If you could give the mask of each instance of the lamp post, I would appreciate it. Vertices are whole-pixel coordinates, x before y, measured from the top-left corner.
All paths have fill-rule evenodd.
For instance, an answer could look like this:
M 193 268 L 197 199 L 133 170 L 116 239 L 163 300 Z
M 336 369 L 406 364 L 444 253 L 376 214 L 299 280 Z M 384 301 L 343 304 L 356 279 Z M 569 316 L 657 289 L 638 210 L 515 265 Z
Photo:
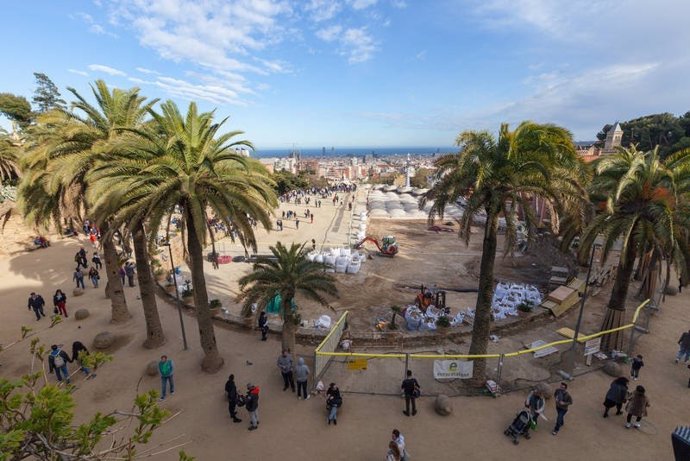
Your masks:
M 579 312 L 572 343 L 571 350 L 574 350 L 576 346 L 581 324 L 585 304 L 588 292 L 589 282 L 591 274 L 593 263 L 594 255 L 596 251 L 601 245 L 595 241 L 593 245 L 589 261 L 589 265 L 586 277 L 584 290 L 581 301 L 580 306 Z
M 183 318 L 181 301 L 175 271 L 175 266 L 174 266 L 172 250 L 170 241 L 162 244 L 164 246 L 168 246 L 172 271 L 171 272 L 175 288 L 175 292 L 177 304 L 180 323 L 182 335 L 183 343 L 184 350 L 188 350 L 186 335 Z

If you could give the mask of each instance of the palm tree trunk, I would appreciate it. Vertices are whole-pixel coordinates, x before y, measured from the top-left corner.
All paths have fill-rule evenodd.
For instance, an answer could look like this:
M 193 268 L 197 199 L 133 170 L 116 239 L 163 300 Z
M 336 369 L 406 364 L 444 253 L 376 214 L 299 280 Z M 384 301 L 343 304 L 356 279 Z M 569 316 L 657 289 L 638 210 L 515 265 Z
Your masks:
M 492 302 L 494 287 L 494 266 L 497 244 L 498 220 L 498 212 L 489 212 L 487 216 L 480 269 L 478 294 L 475 312 L 471 343 L 469 351 L 470 355 L 487 353 L 492 316 Z M 483 385 L 485 380 L 486 364 L 486 359 L 475 359 L 473 373 L 473 382 L 478 385 Z
M 128 310 L 127 304 L 119 273 L 119 261 L 112 234 L 109 231 L 109 223 L 103 222 L 101 228 L 103 238 L 102 242 L 105 270 L 107 278 L 106 290 L 107 294 L 111 301 L 111 323 L 121 323 L 129 320 L 131 316 Z
M 145 319 L 147 337 L 143 345 L 148 349 L 153 349 L 165 344 L 165 338 L 157 308 L 154 280 L 152 275 L 147 246 L 147 240 L 143 224 L 140 220 L 136 225 L 132 234 L 137 270 L 137 276 Z
M 215 373 L 223 366 L 224 360 L 219 354 L 215 337 L 213 324 L 209 307 L 204 273 L 203 260 L 203 249 L 201 239 L 196 230 L 193 218 L 187 209 L 185 209 L 186 217 L 187 237 L 190 267 L 192 278 L 194 299 L 196 307 L 197 318 L 200 336 L 200 341 L 204 354 L 204 358 L 202 361 L 202 370 L 209 373 Z M 201 228 L 205 228 L 202 224 Z
M 286 349 L 290 350 L 293 355 L 295 353 L 296 335 L 297 326 L 295 318 L 293 314 L 289 313 L 284 318 L 282 333 L 281 337 L 282 349 Z M 288 304 L 288 310 L 290 307 Z
M 636 255 L 635 245 L 631 242 L 626 250 L 625 256 L 618 267 L 614 284 L 608 304 L 604 319 L 602 324 L 601 331 L 617 328 L 623 325 L 625 314 L 627 294 L 634 267 Z M 606 352 L 613 350 L 622 350 L 623 346 L 623 333 L 619 331 L 603 336 L 601 345 L 601 349 Z

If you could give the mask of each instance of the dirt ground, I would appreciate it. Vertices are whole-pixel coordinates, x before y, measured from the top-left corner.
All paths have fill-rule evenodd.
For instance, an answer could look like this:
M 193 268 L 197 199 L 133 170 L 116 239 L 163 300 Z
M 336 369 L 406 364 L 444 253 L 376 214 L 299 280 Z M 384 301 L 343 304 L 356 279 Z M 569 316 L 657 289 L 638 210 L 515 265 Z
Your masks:
M 128 410 L 136 393 L 159 387 L 159 378 L 145 375 L 146 364 L 166 353 L 175 361 L 176 394 L 161 404 L 177 415 L 154 434 L 152 445 L 163 444 L 159 452 L 178 443 L 164 443 L 178 436 L 186 451 L 200 460 L 255 459 L 290 461 L 318 459 L 375 461 L 384 459 L 391 430 L 396 427 L 405 435 L 413 460 L 502 460 L 513 457 L 556 460 L 596 459 L 617 460 L 673 459 L 669 434 L 676 426 L 690 424 L 687 413 L 690 398 L 687 367 L 673 364 L 679 334 L 689 328 L 687 317 L 688 293 L 670 297 L 650 322 L 650 334 L 642 335 L 634 348 L 646 358 L 639 383 L 645 385 L 652 404 L 640 430 L 625 429 L 623 416 L 601 417 L 602 401 L 612 378 L 598 371 L 590 373 L 583 365 L 569 387 L 575 402 L 566 417 L 566 424 L 556 438 L 550 434 L 555 414 L 552 401 L 547 404 L 546 417 L 532 439 L 514 447 L 502 433 L 524 401 L 529 384 L 551 378 L 557 358 L 549 358 L 547 364 L 527 357 L 523 365 L 513 361 L 505 366 L 506 379 L 520 389 L 495 399 L 486 397 L 453 397 L 454 415 L 444 418 L 433 413 L 434 384 L 425 365 L 412 364 L 423 389 L 418 415 L 410 419 L 402 415 L 403 401 L 397 396 L 371 395 L 367 389 L 382 386 L 393 395 L 400 383 L 399 369 L 392 365 L 389 374 L 374 373 L 375 367 L 343 377 L 343 388 L 355 383 L 363 391 L 345 394 L 337 427 L 326 425 L 324 399 L 317 397 L 301 402 L 290 391 L 282 392 L 282 381 L 275 364 L 281 344 L 276 336 L 262 343 L 257 334 L 216 327 L 216 340 L 226 364 L 219 374 L 209 375 L 200 372 L 201 350 L 194 317 L 184 316 L 190 349 L 182 349 L 179 320 L 175 307 L 159 299 L 159 309 L 167 343 L 154 351 L 142 348 L 145 336 L 143 315 L 136 288 L 125 288 L 132 319 L 123 325 L 110 325 L 110 306 L 101 289 L 88 288 L 83 296 L 71 297 L 72 254 L 87 241 L 56 238 L 49 249 L 26 252 L 9 252 L 0 259 L 0 295 L 3 299 L 0 341 L 3 345 L 18 339 L 21 325 L 30 326 L 44 344 L 82 342 L 91 348 L 94 335 L 106 329 L 120 337 L 113 361 L 99 369 L 97 379 L 86 381 L 76 376 L 77 421 L 83 420 L 97 411 Z M 406 237 L 427 232 L 408 223 L 386 223 L 385 233 L 397 233 L 401 240 L 401 255 L 392 260 L 377 257 L 364 263 L 378 276 L 345 276 L 349 291 L 338 300 L 337 310 L 346 308 L 363 293 L 357 305 L 366 308 L 368 303 L 385 305 L 409 299 L 405 291 L 392 289 L 398 284 L 418 283 L 437 273 L 440 285 L 459 286 L 472 279 L 457 260 L 464 252 L 469 259 L 477 257 L 479 235 L 467 249 L 451 234 L 434 235 L 427 245 Z M 247 413 L 241 410 L 242 424 L 231 423 L 222 389 L 229 373 L 234 373 L 240 389 L 249 381 L 261 387 L 259 431 L 247 432 Z M 57 287 L 67 291 L 69 314 L 84 306 L 92 315 L 79 323 L 72 317 L 51 329 L 44 320 L 37 322 L 25 306 L 29 291 L 39 291 L 48 302 Z M 577 313 L 574 309 L 559 320 L 505 336 L 490 345 L 491 350 L 512 350 L 533 339 L 555 340 L 557 327 L 574 325 Z M 0 373 L 4 377 L 18 377 L 29 370 L 28 344 L 26 340 L 0 353 Z M 609 290 L 604 290 L 587 303 L 583 333 L 596 331 Z M 320 243 L 343 244 L 343 235 L 332 233 L 339 210 L 335 212 Z M 208 270 L 211 285 L 227 290 L 228 273 Z M 309 365 L 314 348 L 298 347 L 297 354 L 305 356 Z M 156 457 L 165 460 L 177 459 L 177 447 Z M 285 232 L 280 239 L 308 240 L 308 236 Z M 438 253 L 446 254 L 449 270 L 435 263 Z M 276 236 L 261 236 L 262 249 L 276 240 Z M 462 350 L 467 345 L 448 345 L 445 351 Z M 426 254 L 426 258 L 413 259 L 414 251 Z M 4 234 L 3 239 L 15 241 L 17 236 Z M 381 299 L 399 291 L 399 298 Z M 415 271 L 401 269 L 406 261 Z M 248 271 L 249 265 L 235 265 Z

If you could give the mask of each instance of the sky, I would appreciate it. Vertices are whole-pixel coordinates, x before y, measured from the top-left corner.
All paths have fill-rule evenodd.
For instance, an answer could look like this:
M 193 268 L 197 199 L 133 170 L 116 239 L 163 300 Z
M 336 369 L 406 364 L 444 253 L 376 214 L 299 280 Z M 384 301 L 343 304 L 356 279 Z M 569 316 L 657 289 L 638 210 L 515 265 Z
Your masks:
M 659 112 L 681 114 L 690 111 L 690 31 L 690 0 L 243 0 L 34 0 L 3 2 L 0 36 L 4 66 L 0 72 L 0 90 L 31 97 L 35 86 L 33 72 L 45 72 L 69 99 L 68 86 L 93 101 L 88 85 L 99 78 L 119 88 L 139 87 L 147 98 L 172 99 L 185 108 L 193 100 L 204 110 L 215 110 L 219 120 L 227 117 L 226 130 L 240 130 L 258 148 L 354 146 L 367 147 L 414 146 L 450 146 L 463 130 L 496 130 L 503 121 L 513 125 L 523 120 L 555 123 L 571 130 L 576 140 L 592 140 L 604 124 Z

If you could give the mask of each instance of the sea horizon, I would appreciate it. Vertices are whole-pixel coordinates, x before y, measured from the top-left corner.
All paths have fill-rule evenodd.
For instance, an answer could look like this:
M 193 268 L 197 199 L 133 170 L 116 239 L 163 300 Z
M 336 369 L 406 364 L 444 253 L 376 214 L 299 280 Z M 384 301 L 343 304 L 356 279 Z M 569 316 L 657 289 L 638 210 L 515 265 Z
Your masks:
M 298 152 L 301 157 L 359 157 L 367 155 L 375 155 L 381 157 L 400 155 L 428 156 L 453 152 L 457 152 L 458 147 L 440 146 L 401 146 L 385 147 L 351 146 L 353 147 L 331 146 L 325 147 L 288 148 L 258 148 L 252 152 L 252 157 L 258 158 L 277 157 L 286 157 L 293 152 Z

